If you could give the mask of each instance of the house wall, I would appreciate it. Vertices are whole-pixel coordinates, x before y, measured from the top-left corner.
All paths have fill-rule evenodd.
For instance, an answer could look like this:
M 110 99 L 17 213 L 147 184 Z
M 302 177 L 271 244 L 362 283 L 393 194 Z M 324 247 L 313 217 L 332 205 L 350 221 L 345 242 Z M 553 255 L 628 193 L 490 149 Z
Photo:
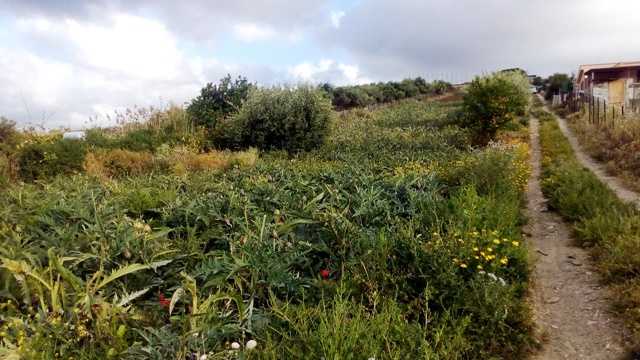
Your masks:
M 596 98 L 605 101 L 610 104 L 624 104 L 628 105 L 634 100 L 640 100 L 640 87 L 637 86 L 640 79 L 640 68 L 629 68 L 627 69 L 613 69 L 597 70 L 589 74 L 589 78 L 584 82 L 585 92 L 590 93 Z

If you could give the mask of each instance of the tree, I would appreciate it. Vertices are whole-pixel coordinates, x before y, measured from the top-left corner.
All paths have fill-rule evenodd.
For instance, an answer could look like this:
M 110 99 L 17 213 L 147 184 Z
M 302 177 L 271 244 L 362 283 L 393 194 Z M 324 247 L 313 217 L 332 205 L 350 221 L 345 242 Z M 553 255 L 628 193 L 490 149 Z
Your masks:
M 516 72 L 503 73 L 488 76 L 475 78 L 469 86 L 467 92 L 464 96 L 463 103 L 464 116 L 462 118 L 462 125 L 473 130 L 476 136 L 476 142 L 480 145 L 486 145 L 504 125 L 520 116 L 525 114 L 529 99 L 527 78 Z
M 555 94 L 564 93 L 569 93 L 573 91 L 573 77 L 566 74 L 556 73 L 551 76 L 547 79 L 547 83 L 545 95 L 545 99 L 550 100 Z
M 227 75 L 216 85 L 209 83 L 200 91 L 200 95 L 191 101 L 187 108 L 187 112 L 191 115 L 196 125 L 213 128 L 220 119 L 238 111 L 243 103 L 246 99 L 251 88 L 256 85 L 249 83 L 247 79 L 241 76 L 232 81 L 231 75 Z

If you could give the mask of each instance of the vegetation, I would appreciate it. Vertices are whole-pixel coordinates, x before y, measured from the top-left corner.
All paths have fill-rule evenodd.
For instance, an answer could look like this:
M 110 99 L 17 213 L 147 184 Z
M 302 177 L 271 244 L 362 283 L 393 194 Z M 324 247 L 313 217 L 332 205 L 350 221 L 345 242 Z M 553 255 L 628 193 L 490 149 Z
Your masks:
M 333 106 L 339 110 L 343 110 L 377 104 L 387 103 L 420 95 L 440 95 L 452 90 L 451 84 L 441 81 L 436 81 L 432 83 L 428 83 L 423 79 L 419 77 L 415 79 L 406 79 L 400 82 L 392 82 L 362 85 L 337 87 L 335 88 L 328 84 L 321 85 L 321 88 L 328 93 L 332 101 Z
M 119 127 L 106 129 L 94 128 L 87 131 L 86 142 L 92 148 L 155 152 L 160 147 L 164 145 L 174 146 L 179 145 L 189 146 L 195 150 L 203 147 L 204 141 L 204 131 L 193 123 L 192 119 L 182 107 L 170 106 L 165 109 L 139 108 L 116 114 L 116 122 Z
M 573 78 L 566 74 L 560 73 L 556 73 L 547 78 L 545 82 L 545 99 L 550 100 L 554 95 L 562 93 L 564 94 L 571 93 L 573 89 Z
M 279 149 L 295 152 L 314 149 L 324 142 L 332 112 L 330 102 L 321 91 L 302 86 L 294 89 L 286 88 L 254 89 L 250 92 L 246 102 L 239 112 L 228 118 L 221 120 L 212 133 L 212 142 L 214 146 L 225 148 L 242 148 L 255 147 L 261 149 Z
M 10 184 L 0 196 L 0 310 L 0 356 L 30 359 L 80 359 L 331 358 L 488 359 L 521 357 L 529 342 L 529 314 L 523 298 L 527 288 L 528 269 L 526 247 L 522 246 L 520 205 L 528 173 L 526 144 L 511 135 L 484 148 L 471 149 L 471 133 L 454 122 L 461 103 L 408 100 L 374 110 L 356 109 L 336 116 L 329 113 L 327 99 L 312 88 L 253 90 L 241 110 L 224 122 L 244 147 L 255 144 L 265 150 L 258 159 L 255 151 L 198 153 L 187 145 L 165 144 L 141 151 L 90 145 L 81 165 L 88 173 L 49 177 L 47 182 Z M 221 170 L 201 163 L 215 164 L 222 157 L 232 164 Z M 170 171 L 137 171 L 148 163 L 153 167 L 169 166 Z M 247 128 L 257 129 L 260 140 L 247 139 Z M 275 131 L 284 132 L 287 142 L 274 141 Z M 310 149 L 293 155 L 274 149 Z M 105 170 L 108 182 L 99 176 Z
M 245 78 L 240 76 L 233 81 L 229 74 L 225 78 L 221 79 L 218 85 L 213 85 L 211 82 L 201 89 L 200 95 L 191 101 L 187 108 L 187 112 L 192 116 L 196 125 L 203 126 L 207 128 L 211 128 L 215 127 L 218 121 L 236 112 L 241 108 L 243 103 L 247 98 L 251 89 L 256 87 Z
M 17 144 L 19 137 L 15 127 L 16 123 L 4 117 L 0 117 L 0 187 L 4 187 L 15 177 L 14 150 Z
M 570 145 L 561 132 L 551 114 L 539 110 L 539 116 L 543 121 L 541 128 L 541 141 L 543 152 L 543 190 L 550 200 L 550 206 L 574 224 L 575 232 L 580 243 L 586 247 L 592 247 L 599 268 L 608 282 L 612 284 L 617 293 L 616 300 L 619 309 L 635 334 L 635 344 L 640 338 L 640 277 L 640 261 L 638 239 L 640 231 L 640 212 L 631 204 L 625 204 L 590 172 L 582 167 L 574 156 Z
M 475 134 L 477 143 L 484 145 L 494 138 L 498 131 L 525 114 L 529 102 L 528 79 L 518 71 L 508 71 L 474 79 L 469 86 L 464 96 L 463 104 L 462 125 L 471 129 Z
M 86 152 L 86 148 L 85 143 L 77 140 L 66 140 L 58 138 L 50 142 L 36 142 L 24 145 L 19 152 L 18 159 L 19 173 L 20 177 L 26 181 L 31 181 L 48 178 L 60 174 L 72 174 L 82 170 L 82 166 Z
M 613 124 L 602 124 L 590 123 L 586 112 L 584 113 L 577 113 L 567 118 L 569 123 L 587 152 L 597 160 L 603 163 L 610 173 L 624 180 L 627 185 L 640 192 L 640 155 L 640 124 L 635 113 L 626 118 L 621 118 Z

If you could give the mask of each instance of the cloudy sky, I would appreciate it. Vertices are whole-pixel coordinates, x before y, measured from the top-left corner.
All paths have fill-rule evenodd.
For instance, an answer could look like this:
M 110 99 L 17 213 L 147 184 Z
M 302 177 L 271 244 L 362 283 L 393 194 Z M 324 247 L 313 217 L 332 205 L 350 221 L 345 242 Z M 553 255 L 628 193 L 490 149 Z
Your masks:
M 20 124 L 43 124 L 48 127 L 82 128 L 90 117 L 105 122 L 105 115 L 134 106 L 164 106 L 170 103 L 182 104 L 195 96 L 206 82 L 216 81 L 227 73 L 243 75 L 263 85 L 306 82 L 330 82 L 336 84 L 352 84 L 419 76 L 456 82 L 467 80 L 475 74 L 517 66 L 539 75 L 575 71 L 578 64 L 640 59 L 640 39 L 637 28 L 640 0 L 459 0 L 455 1 L 435 0 L 190 0 L 0 0 L 0 114 L 15 120 Z

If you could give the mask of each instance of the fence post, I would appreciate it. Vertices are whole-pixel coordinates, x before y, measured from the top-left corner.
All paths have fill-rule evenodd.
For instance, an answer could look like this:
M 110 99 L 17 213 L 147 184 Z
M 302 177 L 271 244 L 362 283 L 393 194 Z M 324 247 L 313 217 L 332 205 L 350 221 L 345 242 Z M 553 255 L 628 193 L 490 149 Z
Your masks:
M 612 121 L 615 127 L 615 105 L 613 105 L 612 108 Z

